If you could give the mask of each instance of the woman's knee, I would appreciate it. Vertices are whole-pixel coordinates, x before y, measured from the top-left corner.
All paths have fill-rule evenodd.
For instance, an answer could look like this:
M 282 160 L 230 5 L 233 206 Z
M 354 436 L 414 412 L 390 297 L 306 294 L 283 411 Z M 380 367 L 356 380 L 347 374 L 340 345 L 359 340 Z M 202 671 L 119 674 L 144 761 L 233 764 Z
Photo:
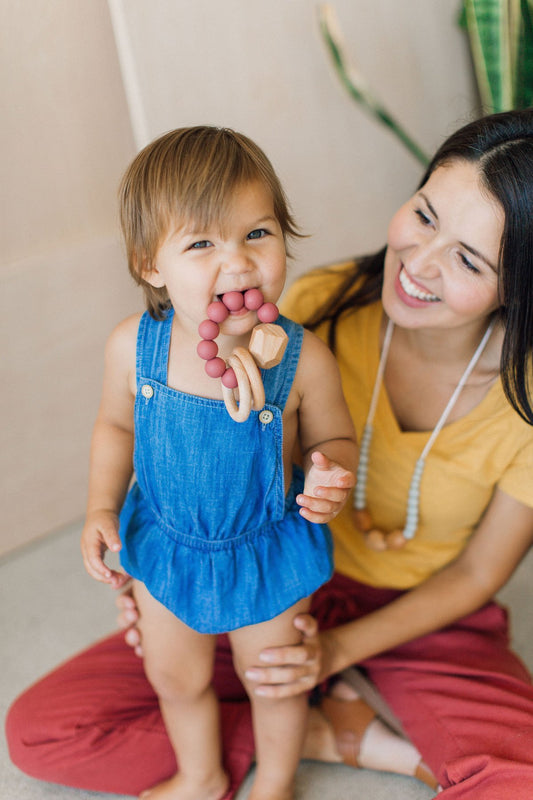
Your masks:
M 60 741 L 61 733 L 50 714 L 47 714 L 47 707 L 41 703 L 31 688 L 25 692 L 14 701 L 8 711 L 5 723 L 5 731 L 9 754 L 12 761 L 20 770 L 35 777 L 39 777 L 44 759 L 49 749 L 46 745 L 51 741 Z M 67 736 L 67 731 L 63 730 L 63 736 Z

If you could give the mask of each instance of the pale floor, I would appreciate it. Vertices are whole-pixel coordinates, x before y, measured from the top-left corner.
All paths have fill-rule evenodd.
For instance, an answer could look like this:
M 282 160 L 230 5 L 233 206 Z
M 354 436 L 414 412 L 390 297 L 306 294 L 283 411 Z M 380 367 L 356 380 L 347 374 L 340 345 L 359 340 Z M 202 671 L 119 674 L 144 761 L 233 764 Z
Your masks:
M 0 562 L 0 641 L 0 709 L 3 721 L 10 701 L 28 685 L 63 660 L 114 629 L 114 605 L 111 591 L 91 580 L 84 572 L 79 554 L 79 526 L 72 526 L 14 554 Z M 413 779 L 361 770 L 356 771 L 344 766 L 303 762 L 298 773 L 297 800 L 391 800 L 426 800 L 434 795 L 429 789 Z M 119 800 L 119 796 L 89 792 L 37 781 L 23 775 L 10 763 L 2 734 L 0 748 L 0 800 L 7 800 Z M 502 594 L 502 599 L 513 608 L 515 647 L 533 670 L 533 617 L 529 612 L 533 578 L 533 557 L 531 553 Z M 250 782 L 249 777 L 239 793 L 239 800 L 245 800 Z

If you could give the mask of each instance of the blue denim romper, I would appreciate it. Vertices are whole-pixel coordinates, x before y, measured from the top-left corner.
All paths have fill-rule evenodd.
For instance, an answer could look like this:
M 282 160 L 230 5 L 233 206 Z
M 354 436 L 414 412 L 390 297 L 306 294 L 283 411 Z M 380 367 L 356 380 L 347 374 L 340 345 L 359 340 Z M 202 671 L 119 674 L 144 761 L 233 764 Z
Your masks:
M 290 337 L 281 365 L 261 372 L 267 401 L 262 411 L 252 411 L 246 423 L 235 423 L 227 412 L 223 401 L 184 393 L 167 387 L 167 367 L 173 315 L 172 310 L 163 321 L 155 321 L 145 312 L 140 321 L 137 345 L 137 391 L 135 403 L 135 435 L 134 464 L 136 480 L 129 492 L 120 516 L 121 564 L 127 572 L 144 583 L 151 594 L 191 628 L 203 633 L 220 633 L 273 618 L 330 579 L 333 570 L 331 537 L 327 526 L 310 523 L 300 516 L 294 497 L 303 490 L 303 471 L 295 466 L 290 487 L 285 493 L 282 454 L 282 412 L 293 382 L 302 344 L 303 328 L 282 316 L 277 320 Z

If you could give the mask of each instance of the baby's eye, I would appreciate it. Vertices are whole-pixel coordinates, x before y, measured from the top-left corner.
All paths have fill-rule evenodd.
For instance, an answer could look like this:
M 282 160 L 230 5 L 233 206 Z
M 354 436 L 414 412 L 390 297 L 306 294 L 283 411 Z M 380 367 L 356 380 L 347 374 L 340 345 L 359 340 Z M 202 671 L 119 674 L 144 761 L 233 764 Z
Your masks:
M 200 240 L 202 241 L 195 242 L 191 245 L 190 245 L 189 249 L 203 249 L 211 246 L 211 242 L 207 240 Z
M 268 235 L 268 231 L 266 229 L 262 228 L 260 229 L 256 229 L 252 231 L 248 234 L 247 238 L 252 240 L 254 239 L 258 239 L 263 238 L 263 237 Z

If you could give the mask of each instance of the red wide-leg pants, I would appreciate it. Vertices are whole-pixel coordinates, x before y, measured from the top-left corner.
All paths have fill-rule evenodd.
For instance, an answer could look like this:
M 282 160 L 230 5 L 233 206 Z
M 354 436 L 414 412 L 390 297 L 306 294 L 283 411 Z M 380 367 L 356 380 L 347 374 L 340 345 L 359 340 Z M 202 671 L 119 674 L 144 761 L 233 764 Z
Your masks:
M 443 800 L 531 800 L 533 796 L 533 690 L 527 669 L 509 649 L 506 612 L 493 602 L 450 627 L 368 660 L 362 665 L 444 787 Z M 16 699 L 7 716 L 6 731 L 12 760 L 23 772 L 43 780 L 92 790 L 134 795 L 173 774 L 177 767 L 159 712 L 157 699 L 144 674 L 142 663 L 125 643 L 121 633 L 113 635 L 57 668 Z M 225 764 L 231 775 L 234 792 L 250 766 L 254 751 L 250 710 L 245 693 L 233 670 L 227 637 L 220 637 L 214 681 L 220 701 Z M 323 627 L 331 627 L 370 612 L 398 597 L 398 592 L 364 586 L 338 574 L 314 596 L 314 612 Z

